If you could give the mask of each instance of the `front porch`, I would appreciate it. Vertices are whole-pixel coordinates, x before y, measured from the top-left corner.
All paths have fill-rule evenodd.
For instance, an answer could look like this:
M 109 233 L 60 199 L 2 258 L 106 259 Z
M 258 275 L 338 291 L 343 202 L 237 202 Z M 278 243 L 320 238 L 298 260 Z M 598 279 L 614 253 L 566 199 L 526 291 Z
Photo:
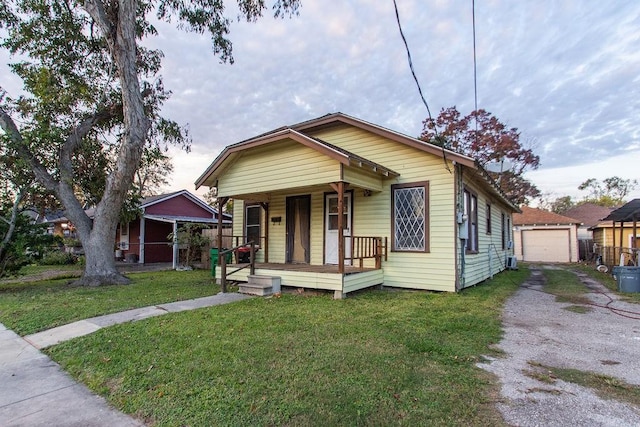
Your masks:
M 344 273 L 339 273 L 339 265 L 319 265 L 276 263 L 256 263 L 254 275 L 280 277 L 282 286 L 333 291 L 336 298 L 341 298 L 348 293 L 383 283 L 384 275 L 382 268 L 361 268 L 348 265 L 344 265 Z M 251 273 L 249 268 L 242 268 L 247 264 L 226 264 L 226 280 L 246 282 Z M 222 277 L 222 268 L 218 265 L 216 269 L 216 277 Z

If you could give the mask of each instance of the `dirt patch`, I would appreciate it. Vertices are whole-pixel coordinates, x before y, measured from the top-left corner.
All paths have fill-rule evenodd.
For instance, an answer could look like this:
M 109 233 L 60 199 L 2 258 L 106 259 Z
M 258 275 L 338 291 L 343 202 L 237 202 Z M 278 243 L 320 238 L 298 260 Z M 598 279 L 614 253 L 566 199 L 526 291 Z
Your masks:
M 587 294 L 591 310 L 579 314 L 566 308 L 575 304 L 558 302 L 554 296 L 544 292 L 544 277 L 539 269 L 532 268 L 532 277 L 507 303 L 503 312 L 504 336 L 498 347 L 506 354 L 501 358 L 489 358 L 491 362 L 477 365 L 500 377 L 502 401 L 497 405 L 507 423 L 520 426 L 560 426 L 573 425 L 596 426 L 640 426 L 640 409 L 630 404 L 600 398 L 590 389 L 554 378 L 543 366 L 577 369 L 614 377 L 629 384 L 640 386 L 640 320 L 618 314 L 640 313 L 640 306 L 623 302 L 594 280 L 582 280 L 592 293 Z

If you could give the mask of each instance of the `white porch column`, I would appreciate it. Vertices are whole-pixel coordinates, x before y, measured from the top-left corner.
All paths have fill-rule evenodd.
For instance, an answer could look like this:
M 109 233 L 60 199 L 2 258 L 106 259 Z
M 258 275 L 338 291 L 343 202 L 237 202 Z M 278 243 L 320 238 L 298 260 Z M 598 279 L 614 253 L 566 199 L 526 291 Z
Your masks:
M 140 234 L 139 239 L 140 243 L 139 252 L 139 262 L 140 264 L 144 264 L 145 260 L 145 220 L 144 213 L 143 213 L 140 219 Z
M 178 228 L 177 221 L 173 222 L 173 269 L 176 269 L 178 265 L 178 256 L 179 252 L 178 237 Z

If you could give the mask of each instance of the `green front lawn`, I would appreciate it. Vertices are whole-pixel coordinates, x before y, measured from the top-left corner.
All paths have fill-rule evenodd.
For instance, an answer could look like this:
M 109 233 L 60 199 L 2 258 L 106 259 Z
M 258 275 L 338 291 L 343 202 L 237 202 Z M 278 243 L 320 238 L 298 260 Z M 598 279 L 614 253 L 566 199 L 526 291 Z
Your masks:
M 213 284 L 209 271 L 198 270 L 194 271 L 163 271 L 129 274 L 133 284 L 122 286 L 108 286 L 92 288 L 71 286 L 69 279 L 62 279 L 45 281 L 4 284 L 0 282 L 0 322 L 20 335 L 26 335 L 79 320 L 105 314 L 152 305 L 212 295 L 219 293 L 219 286 Z
M 151 424 L 160 426 L 269 425 L 502 425 L 502 420 L 494 405 L 498 392 L 494 378 L 475 366 L 501 337 L 500 313 L 505 300 L 529 274 L 527 268 L 498 274 L 492 282 L 455 294 L 402 291 L 366 291 L 342 300 L 333 300 L 330 295 L 313 296 L 285 295 L 279 298 L 256 298 L 231 304 L 175 314 L 114 326 L 51 348 L 47 352 L 75 377 L 108 399 L 114 406 Z

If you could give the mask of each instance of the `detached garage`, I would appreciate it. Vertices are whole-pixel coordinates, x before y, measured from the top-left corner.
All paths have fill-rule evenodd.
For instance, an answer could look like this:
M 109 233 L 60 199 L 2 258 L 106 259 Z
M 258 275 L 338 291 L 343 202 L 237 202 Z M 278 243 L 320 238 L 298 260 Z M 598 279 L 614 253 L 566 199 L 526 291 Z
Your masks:
M 513 214 L 514 232 L 514 254 L 520 260 L 530 262 L 578 262 L 578 246 L 577 231 L 580 221 L 551 212 L 525 206 L 521 208 L 522 214 Z

